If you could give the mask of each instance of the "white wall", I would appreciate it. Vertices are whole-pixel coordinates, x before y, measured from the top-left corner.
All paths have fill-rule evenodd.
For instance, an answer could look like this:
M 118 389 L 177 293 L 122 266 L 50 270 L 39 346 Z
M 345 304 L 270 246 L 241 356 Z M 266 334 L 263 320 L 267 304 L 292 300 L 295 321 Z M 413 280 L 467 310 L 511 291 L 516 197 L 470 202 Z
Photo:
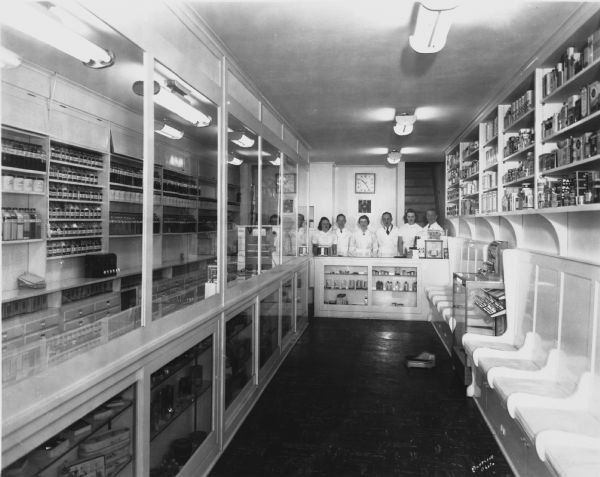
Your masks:
M 359 200 L 371 200 L 371 213 L 367 214 L 371 221 L 372 228 L 379 228 L 381 214 L 386 211 L 391 212 L 394 217 L 394 224 L 401 224 L 404 210 L 404 163 L 390 168 L 383 165 L 365 166 L 356 166 L 336 165 L 332 163 L 310 163 L 310 206 L 314 207 L 315 227 L 322 216 L 329 217 L 332 223 L 339 212 L 346 215 L 349 228 L 353 230 L 359 216 L 358 205 Z M 354 194 L 355 173 L 374 172 L 376 175 L 375 194 Z

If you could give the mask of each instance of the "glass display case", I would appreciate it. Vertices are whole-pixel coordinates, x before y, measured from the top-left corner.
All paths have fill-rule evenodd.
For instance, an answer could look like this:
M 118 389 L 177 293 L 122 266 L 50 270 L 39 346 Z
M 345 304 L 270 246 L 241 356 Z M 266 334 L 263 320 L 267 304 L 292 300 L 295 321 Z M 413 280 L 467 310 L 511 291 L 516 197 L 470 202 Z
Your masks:
M 259 313 L 260 313 L 259 324 L 259 366 L 261 370 L 276 352 L 279 346 L 279 290 L 277 290 L 260 300 Z
M 418 280 L 416 267 L 394 266 L 374 266 L 372 268 L 372 306 L 390 306 L 413 307 L 417 307 L 417 300 Z
M 108 477 L 122 476 L 129 477 L 135 475 L 135 407 L 136 399 L 134 386 L 130 386 L 111 398 L 95 409 L 82 417 L 31 452 L 2 470 L 2 475 L 7 477 L 28 476 L 51 477 L 69 477 L 75 475 L 100 475 Z
M 323 303 L 328 305 L 345 306 L 367 306 L 369 286 L 368 267 L 355 265 L 350 266 L 324 265 L 324 274 Z
M 296 273 L 296 314 L 297 330 L 301 330 L 308 322 L 308 266 Z
M 282 207 L 282 219 L 281 223 L 282 229 L 282 247 L 283 263 L 287 262 L 297 255 L 298 249 L 298 237 L 304 231 L 299 223 L 298 212 L 298 178 L 297 161 L 287 155 L 283 155 L 283 173 L 279 176 L 278 185 L 281 193 Z M 302 242 L 302 236 L 299 241 Z
M 175 476 L 195 451 L 202 444 L 213 429 L 213 383 L 214 355 L 213 336 L 212 335 L 151 374 L 150 435 L 150 476 L 163 477 Z
M 228 286 L 234 285 L 237 281 L 244 280 L 259 273 L 258 258 L 259 235 L 252 233 L 257 230 L 258 216 L 258 136 L 234 116 L 230 114 L 228 118 L 228 175 L 227 254 L 228 258 L 227 271 L 227 280 Z M 269 252 L 268 257 L 270 265 L 271 256 Z
M 282 310 L 281 327 L 282 343 L 284 343 L 294 329 L 294 293 L 293 280 L 291 279 L 283 282 L 282 289 Z
M 267 254 L 271 259 L 271 264 L 266 260 L 261 260 L 262 270 L 270 269 L 282 263 L 282 242 L 281 219 L 282 219 L 281 200 L 280 176 L 282 168 L 282 155 L 278 149 L 267 141 L 262 140 L 261 174 L 262 180 L 261 184 L 262 204 L 262 224 L 269 227 L 264 229 L 262 237 L 264 244 L 262 252 Z
M 246 386 L 252 381 L 254 374 L 253 358 L 254 342 L 253 326 L 254 310 L 254 306 L 251 306 L 231 317 L 226 323 L 225 348 L 225 408 L 228 408 L 242 392 Z
M 142 156 L 142 98 L 132 92 L 131 87 L 143 69 L 143 50 L 98 20 L 91 29 L 97 41 L 106 41 L 112 53 L 125 61 L 111 66 L 111 73 L 98 78 L 99 71 L 7 25 L 2 31 L 2 44 L 24 60 L 19 67 L 2 70 L 2 265 L 3 385 L 10 385 L 133 330 L 141 325 L 139 291 L 122 287 L 132 274 L 141 272 L 141 186 L 138 174 Z M 125 108 L 128 115 L 128 129 L 107 120 L 107 116 L 115 117 Z M 48 7 L 29 2 L 18 11 L 25 15 Z M 130 183 L 115 186 L 126 167 Z
M 155 272 L 153 278 L 153 319 L 163 317 L 218 292 L 217 282 L 209 282 L 209 269 L 217 264 L 217 220 L 218 198 L 217 188 L 218 126 L 216 106 L 182 78 L 157 62 L 155 66 L 155 118 L 158 123 L 155 130 L 155 188 L 153 213 L 161 223 L 160 233 L 154 237 Z

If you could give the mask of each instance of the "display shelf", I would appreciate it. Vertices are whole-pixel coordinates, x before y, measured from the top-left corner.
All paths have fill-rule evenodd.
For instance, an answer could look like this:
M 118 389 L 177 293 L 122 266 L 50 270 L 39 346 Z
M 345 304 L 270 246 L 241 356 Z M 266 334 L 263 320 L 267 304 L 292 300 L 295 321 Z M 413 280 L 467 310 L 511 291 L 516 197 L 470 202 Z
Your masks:
M 82 186 L 86 188 L 104 189 L 106 187 L 105 186 L 98 184 L 93 184 L 77 181 L 72 181 L 56 179 L 49 179 L 50 184 L 51 183 L 55 183 Z
M 143 191 L 143 187 L 136 186 L 130 185 L 114 182 L 109 182 L 109 186 L 112 188 L 120 188 L 120 187 L 134 190 Z
M 484 143 L 482 147 L 484 148 L 493 146 L 495 145 L 494 142 L 496 142 L 498 138 L 498 135 L 496 135 L 492 137 L 492 138 L 485 142 Z
M 501 184 L 505 187 L 509 187 L 514 185 L 518 185 L 522 183 L 527 182 L 533 181 L 535 176 L 533 175 L 529 175 L 503 184 Z
M 20 195 L 24 195 L 31 196 L 29 195 L 40 196 L 44 196 L 44 198 L 47 194 L 46 192 L 42 192 L 22 191 L 15 191 L 13 190 L 9 191 L 3 190 L 2 193 L 5 194 Z
M 115 414 L 103 420 L 96 422 L 92 419 L 90 419 L 91 431 L 77 439 L 69 440 L 69 446 L 55 457 L 46 457 L 38 455 L 31 459 L 32 466 L 28 469 L 29 475 L 39 475 L 46 469 L 57 462 L 74 449 L 82 442 L 94 434 L 99 430 L 108 424 L 133 406 L 133 402 L 129 401 L 128 403 L 116 411 Z
M 1 169 L 3 171 L 20 173 L 41 176 L 45 176 L 47 175 L 46 171 L 35 170 L 33 169 L 28 169 L 18 168 L 6 166 L 2 166 Z
M 479 196 L 479 192 L 474 192 L 476 193 L 467 194 L 463 194 L 462 197 L 463 199 L 474 198 L 475 198 Z
M 126 200 L 122 199 L 111 199 L 113 198 L 109 199 L 109 202 L 114 203 L 124 203 L 138 205 L 142 205 L 143 203 L 143 201 Z
M 529 127 L 533 124 L 535 108 L 532 108 L 513 121 L 509 126 L 504 129 L 503 133 L 517 133 L 520 129 L 525 127 Z
M 462 163 L 474 161 L 479 159 L 479 150 L 477 149 L 472 152 L 461 159 L 461 161 Z
M 385 293 L 417 293 L 417 291 L 415 290 L 389 290 L 383 289 L 383 290 L 375 288 L 373 288 L 370 290 L 374 292 Z
M 101 252 L 101 249 L 98 249 L 98 250 L 86 252 L 86 253 L 71 254 L 63 255 L 48 256 L 47 255 L 46 260 L 54 260 L 72 258 L 83 257 L 90 254 L 95 253 Z M 44 291 L 46 290 L 39 290 L 43 293 L 48 293 Z
M 49 201 L 52 202 L 58 202 L 71 203 L 76 202 L 80 204 L 102 204 L 104 200 L 83 199 L 61 199 L 57 198 L 49 197 Z
M 134 238 L 141 238 L 142 236 L 142 234 L 109 234 L 109 238 L 114 239 Z M 152 234 L 155 235 L 161 235 L 159 234 Z
M 569 96 L 573 95 L 575 90 L 578 94 L 582 87 L 587 85 L 596 80 L 600 71 L 600 58 L 596 59 L 596 60 L 553 91 L 544 97 L 542 99 L 542 104 L 553 103 L 563 103 Z
M 547 176 L 574 170 L 578 169 L 583 166 L 592 165 L 598 165 L 595 163 L 600 163 L 600 154 L 581 160 L 573 162 L 565 165 L 550 169 L 540 171 L 540 176 Z
M 531 143 L 530 145 L 526 147 L 521 149 L 514 153 L 504 158 L 503 161 L 504 163 L 520 159 L 525 156 L 528 152 L 532 152 L 534 150 L 535 144 L 536 143 Z
M 497 169 L 498 168 L 498 164 L 497 162 L 495 163 L 485 167 L 482 171 L 485 172 Z
M 369 274 L 366 272 L 347 273 L 333 272 L 326 272 L 328 273 L 324 273 L 324 275 L 344 276 L 344 277 L 355 276 L 365 276 Z
M 447 198 L 447 202 L 457 202 L 461 199 L 458 197 L 456 197 L 451 199 Z
M 104 237 L 101 235 L 78 235 L 76 236 L 72 235 L 70 236 L 53 237 L 49 237 L 48 236 L 47 241 L 63 241 L 67 240 L 88 239 L 100 238 Z
M 490 192 L 498 190 L 498 188 L 499 187 L 495 186 L 487 189 L 482 190 L 482 193 Z
M 111 477 L 115 477 L 121 472 L 133 461 L 133 458 L 130 454 L 129 458 L 120 465 L 111 473 Z
M 479 178 L 479 171 L 476 172 L 460 180 L 465 181 L 471 181 Z
M 102 172 L 103 171 L 103 167 L 88 166 L 89 165 L 80 164 L 73 162 L 66 161 L 54 158 L 55 157 L 50 157 L 50 159 L 51 163 L 56 164 L 64 165 L 70 167 L 76 167 L 82 169 L 98 171 Z
M 573 134 L 587 132 L 587 131 L 596 129 L 600 123 L 600 111 L 596 111 L 577 122 L 566 127 L 548 137 L 542 139 L 542 144 L 557 142 L 558 141 L 566 138 Z
M 16 240 L 2 241 L 2 246 L 12 245 L 25 244 L 42 242 L 46 239 L 38 238 L 40 239 L 32 239 Z
M 50 217 L 49 220 L 51 222 L 102 222 L 102 218 L 62 218 Z

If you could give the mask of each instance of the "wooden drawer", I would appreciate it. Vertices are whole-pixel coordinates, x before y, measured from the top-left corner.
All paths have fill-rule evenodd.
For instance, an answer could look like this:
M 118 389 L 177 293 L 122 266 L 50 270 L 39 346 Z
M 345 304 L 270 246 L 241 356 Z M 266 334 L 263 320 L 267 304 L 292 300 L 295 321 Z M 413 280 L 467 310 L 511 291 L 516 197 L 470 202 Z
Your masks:
M 4 341 L 3 340 L 2 347 L 2 353 L 10 353 L 18 350 L 24 346 L 24 335 L 20 336 L 20 337 Z
M 23 337 L 25 333 L 25 326 L 21 324 L 16 324 L 11 326 L 7 326 L 4 322 L 3 324 L 2 331 L 2 342 L 4 343 L 19 337 Z M 8 321 L 10 320 L 5 320 Z
M 121 308 L 120 305 L 110 308 L 106 309 L 100 312 L 94 314 L 93 319 L 93 321 L 98 321 L 106 317 L 112 316 L 116 314 L 121 312 Z
M 68 309 L 64 310 L 64 318 L 65 322 L 86 316 L 94 312 L 94 303 L 87 303 L 85 304 L 81 304 L 77 307 L 71 307 Z
M 99 300 L 94 303 L 94 311 L 96 312 L 111 308 L 118 306 L 120 307 L 121 302 L 119 293 L 114 293 Z
M 44 338 L 49 338 L 58 335 L 60 331 L 58 326 L 54 326 L 41 331 L 36 332 L 25 335 L 25 344 L 33 343 L 38 341 Z
M 43 330 L 58 324 L 59 318 L 59 313 L 57 308 L 51 308 L 45 310 L 9 318 L 2 321 L 2 326 L 3 330 L 2 335 L 2 340 L 9 340 L 26 334 Z
M 37 319 L 25 324 L 25 332 L 28 334 L 33 333 L 51 328 L 57 326 L 59 321 L 59 314 L 55 313 L 44 318 Z
M 89 314 L 91 315 L 86 315 L 79 318 L 64 322 L 64 332 L 72 331 L 73 330 L 85 325 L 90 324 L 94 322 L 95 314 Z

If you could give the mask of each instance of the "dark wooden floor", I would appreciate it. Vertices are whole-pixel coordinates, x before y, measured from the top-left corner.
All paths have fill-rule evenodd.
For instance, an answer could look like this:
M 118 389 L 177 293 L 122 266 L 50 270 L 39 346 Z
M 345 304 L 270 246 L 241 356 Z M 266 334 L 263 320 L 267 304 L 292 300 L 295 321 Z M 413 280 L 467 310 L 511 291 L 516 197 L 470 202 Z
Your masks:
M 510 469 L 475 405 L 465 394 L 464 388 L 452 372 L 450 359 L 444 351 L 430 323 L 315 318 L 288 357 L 211 473 L 211 477 L 232 476 L 341 476 L 423 476 L 512 475 Z M 405 355 L 418 353 L 424 349 L 435 353 L 439 362 L 435 369 L 406 369 L 403 363 Z M 486 460 L 494 465 L 484 471 Z

